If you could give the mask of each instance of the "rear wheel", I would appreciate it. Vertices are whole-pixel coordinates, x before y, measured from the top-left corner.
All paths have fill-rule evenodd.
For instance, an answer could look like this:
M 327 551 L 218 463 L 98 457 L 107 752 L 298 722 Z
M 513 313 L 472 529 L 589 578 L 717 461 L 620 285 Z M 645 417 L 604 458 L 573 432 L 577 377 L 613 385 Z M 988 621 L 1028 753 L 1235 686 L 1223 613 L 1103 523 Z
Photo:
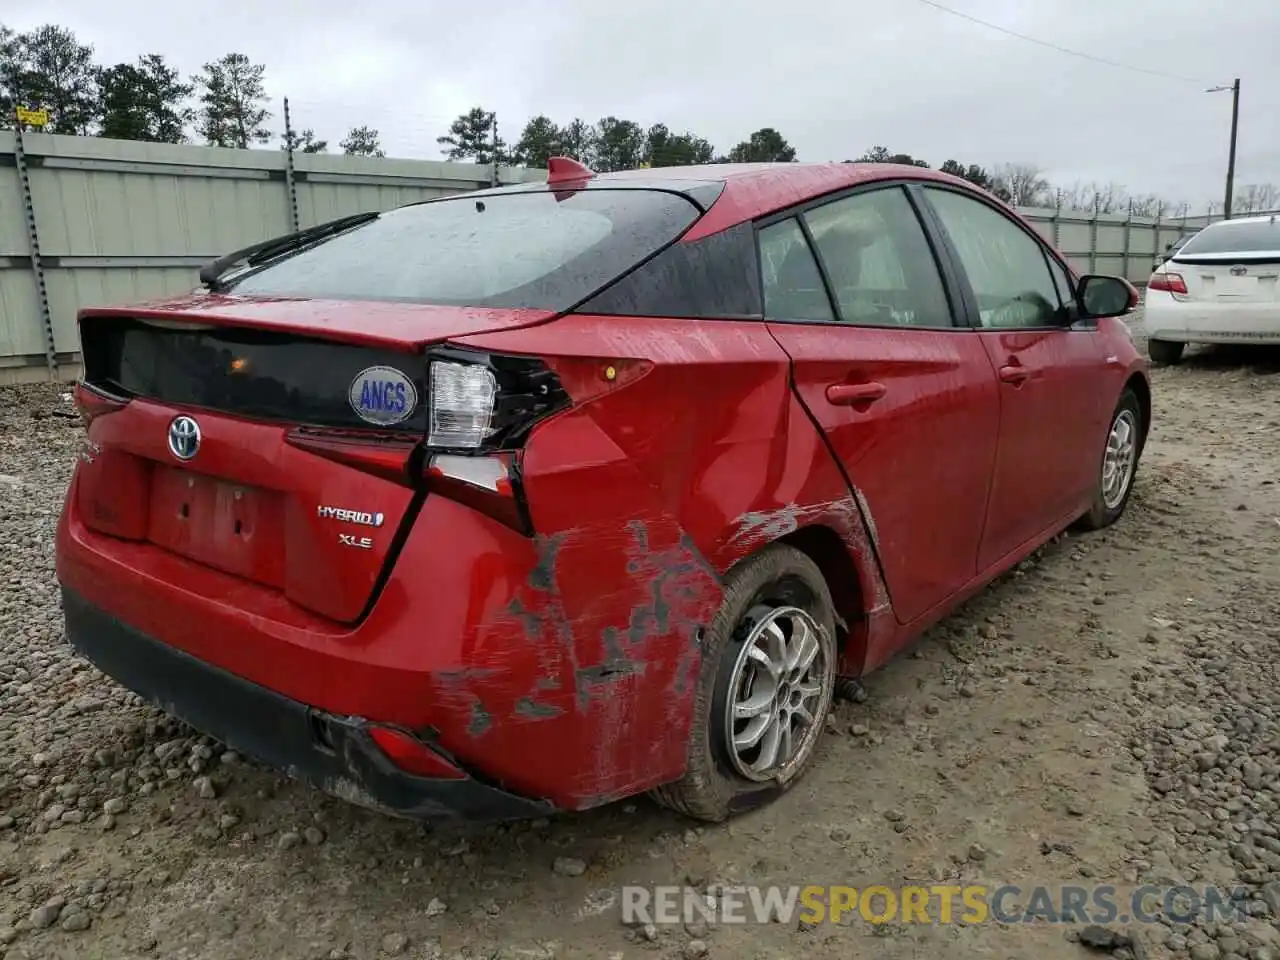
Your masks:
M 692 817 L 715 822 L 768 802 L 792 786 L 810 766 L 832 705 L 837 651 L 833 608 L 826 582 L 813 560 L 794 547 L 775 543 L 730 573 L 722 605 L 707 635 L 689 739 L 687 767 L 683 779 L 653 790 L 657 802 Z
M 1179 342 L 1149 339 L 1147 346 L 1149 357 L 1154 363 L 1173 365 L 1179 363 L 1182 358 L 1186 343 Z
M 1112 419 L 1101 463 L 1093 502 L 1089 511 L 1078 523 L 1083 529 L 1096 530 L 1111 525 L 1123 514 L 1128 502 L 1142 447 L 1145 429 L 1140 402 L 1133 390 L 1127 387 L 1123 392 Z

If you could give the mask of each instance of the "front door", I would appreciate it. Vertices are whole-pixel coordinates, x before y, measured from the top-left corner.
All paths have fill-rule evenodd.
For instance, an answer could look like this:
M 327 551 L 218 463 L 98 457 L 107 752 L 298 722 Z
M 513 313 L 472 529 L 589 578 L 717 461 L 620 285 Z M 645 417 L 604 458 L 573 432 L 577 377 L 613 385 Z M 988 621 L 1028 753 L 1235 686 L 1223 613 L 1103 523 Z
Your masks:
M 977 566 L 982 571 L 1046 535 L 1069 514 L 1087 510 L 1097 478 L 1109 409 L 1101 344 L 1093 326 L 1075 321 L 1070 284 L 1063 266 L 1041 240 L 1004 213 L 974 197 L 941 187 L 928 186 L 922 189 L 959 258 L 980 324 L 979 338 L 998 374 L 1000 398 L 1000 434 L 990 501 Z
M 911 199 L 900 185 L 867 188 L 762 227 L 759 236 L 768 329 L 792 359 L 796 392 L 822 429 L 853 486 L 861 493 L 878 539 L 881 564 L 897 619 L 908 623 L 943 602 L 974 577 L 1000 418 L 998 392 L 992 367 L 974 330 L 957 327 L 939 269 Z

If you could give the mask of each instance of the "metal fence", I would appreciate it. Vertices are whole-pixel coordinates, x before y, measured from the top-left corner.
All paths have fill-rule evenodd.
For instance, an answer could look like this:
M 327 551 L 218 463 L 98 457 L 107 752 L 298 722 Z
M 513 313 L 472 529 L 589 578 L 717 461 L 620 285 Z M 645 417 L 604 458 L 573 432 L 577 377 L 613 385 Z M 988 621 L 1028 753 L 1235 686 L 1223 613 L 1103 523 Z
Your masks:
M 74 315 L 82 305 L 128 302 L 183 292 L 196 287 L 198 267 L 231 250 L 341 216 L 489 186 L 495 181 L 493 167 L 473 164 L 290 153 L 280 150 L 240 150 L 0 131 L 0 382 L 74 378 L 79 372 L 79 345 Z M 543 179 L 546 172 L 503 167 L 496 172 L 501 184 Z
M 1060 208 L 1020 207 L 1019 212 L 1062 252 L 1079 272 L 1120 275 L 1139 285 L 1145 284 L 1159 255 L 1165 251 L 1167 245 L 1224 218 L 1219 214 L 1190 215 L 1187 207 L 1174 216 L 1139 217 L 1128 213 L 1103 213 Z
M 472 164 L 289 153 L 279 150 L 240 150 L 0 131 L 0 381 L 74 377 L 78 373 L 79 347 L 74 315 L 82 305 L 127 302 L 187 291 L 195 286 L 198 267 L 227 251 L 340 216 L 490 186 L 494 168 Z M 1025 209 L 1021 211 L 1082 271 L 1120 274 L 1143 281 L 1165 244 L 1206 224 L 1208 217 L 1146 218 L 1050 209 Z M 545 172 L 504 167 L 496 172 L 501 183 L 541 180 Z

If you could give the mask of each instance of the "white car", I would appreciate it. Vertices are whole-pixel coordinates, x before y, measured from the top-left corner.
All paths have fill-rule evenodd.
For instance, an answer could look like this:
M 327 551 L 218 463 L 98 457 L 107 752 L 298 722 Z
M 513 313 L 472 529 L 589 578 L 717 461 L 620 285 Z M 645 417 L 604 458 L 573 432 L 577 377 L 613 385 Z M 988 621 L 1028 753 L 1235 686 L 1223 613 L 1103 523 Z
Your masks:
M 1178 363 L 1186 344 L 1280 344 L 1280 217 L 1269 215 L 1233 219 L 1211 224 L 1194 236 L 1152 274 L 1146 289 L 1143 326 L 1148 339 L 1148 354 L 1155 363 Z

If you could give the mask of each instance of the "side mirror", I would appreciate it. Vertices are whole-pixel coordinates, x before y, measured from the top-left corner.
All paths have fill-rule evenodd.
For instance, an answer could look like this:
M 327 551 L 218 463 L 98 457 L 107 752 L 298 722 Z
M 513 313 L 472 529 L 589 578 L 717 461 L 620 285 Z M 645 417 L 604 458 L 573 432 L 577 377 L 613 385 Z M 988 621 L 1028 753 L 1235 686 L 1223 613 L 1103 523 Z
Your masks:
M 1105 275 L 1086 275 L 1080 278 L 1077 290 L 1078 301 L 1083 305 L 1084 318 L 1095 319 L 1123 316 L 1137 307 L 1140 299 L 1137 289 L 1123 278 Z

